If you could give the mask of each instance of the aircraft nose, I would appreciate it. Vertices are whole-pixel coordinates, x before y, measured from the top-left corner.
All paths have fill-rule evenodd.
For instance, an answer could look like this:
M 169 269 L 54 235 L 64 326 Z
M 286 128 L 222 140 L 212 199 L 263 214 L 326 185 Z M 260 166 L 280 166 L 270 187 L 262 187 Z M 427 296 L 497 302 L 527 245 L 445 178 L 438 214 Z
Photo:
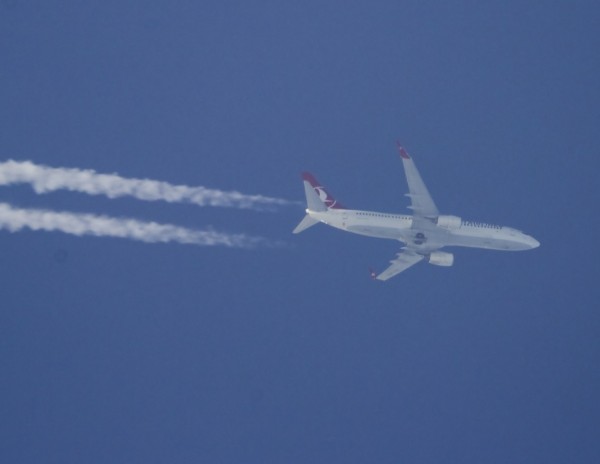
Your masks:
M 540 242 L 534 238 L 530 236 L 528 236 L 528 240 L 531 248 L 536 248 L 540 246 Z

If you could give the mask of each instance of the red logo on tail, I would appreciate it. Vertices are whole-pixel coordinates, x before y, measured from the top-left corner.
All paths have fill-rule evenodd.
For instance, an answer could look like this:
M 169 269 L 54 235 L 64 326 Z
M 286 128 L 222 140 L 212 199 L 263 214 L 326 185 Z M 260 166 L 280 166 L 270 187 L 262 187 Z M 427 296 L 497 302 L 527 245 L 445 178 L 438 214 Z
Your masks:
M 340 203 L 336 201 L 334 197 L 321 185 L 313 175 L 305 171 L 302 175 L 303 180 L 307 181 L 314 189 L 318 195 L 320 199 L 328 208 L 335 209 L 346 209 Z

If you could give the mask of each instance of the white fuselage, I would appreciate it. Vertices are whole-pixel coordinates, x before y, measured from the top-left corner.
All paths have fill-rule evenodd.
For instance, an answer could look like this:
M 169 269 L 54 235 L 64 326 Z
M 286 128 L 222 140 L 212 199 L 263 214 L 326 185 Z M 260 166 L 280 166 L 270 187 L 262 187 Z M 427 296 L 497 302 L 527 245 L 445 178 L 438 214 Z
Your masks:
M 331 209 L 319 212 L 306 209 L 307 214 L 316 220 L 333 227 L 350 232 L 371 237 L 393 239 L 409 244 L 416 250 L 424 253 L 447 246 L 454 246 L 471 247 L 498 250 L 516 251 L 536 248 L 540 243 L 532 237 L 512 228 L 468 221 L 461 221 L 456 227 L 446 228 L 436 225 L 433 221 L 424 229 L 412 227 L 413 219 L 411 215 L 392 214 L 369 211 L 338 209 Z

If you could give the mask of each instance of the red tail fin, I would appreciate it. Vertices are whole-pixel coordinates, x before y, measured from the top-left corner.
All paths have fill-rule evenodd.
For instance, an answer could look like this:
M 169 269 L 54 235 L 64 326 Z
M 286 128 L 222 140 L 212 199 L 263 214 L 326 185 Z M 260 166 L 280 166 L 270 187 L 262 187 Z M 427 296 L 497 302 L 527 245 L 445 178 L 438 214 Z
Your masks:
M 320 199 L 328 208 L 335 209 L 346 209 L 343 205 L 336 201 L 334 197 L 321 185 L 313 175 L 305 171 L 302 175 L 303 180 L 308 182 L 313 188 L 318 195 Z

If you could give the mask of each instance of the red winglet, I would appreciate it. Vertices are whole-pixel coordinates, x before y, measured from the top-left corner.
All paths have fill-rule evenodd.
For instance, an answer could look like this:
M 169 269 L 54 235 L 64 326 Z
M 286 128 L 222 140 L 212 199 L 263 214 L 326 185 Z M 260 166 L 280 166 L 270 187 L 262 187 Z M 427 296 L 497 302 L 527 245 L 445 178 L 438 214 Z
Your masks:
M 400 144 L 397 140 L 397 145 L 399 152 L 400 156 L 405 159 L 410 159 L 410 157 L 406 151 Z

